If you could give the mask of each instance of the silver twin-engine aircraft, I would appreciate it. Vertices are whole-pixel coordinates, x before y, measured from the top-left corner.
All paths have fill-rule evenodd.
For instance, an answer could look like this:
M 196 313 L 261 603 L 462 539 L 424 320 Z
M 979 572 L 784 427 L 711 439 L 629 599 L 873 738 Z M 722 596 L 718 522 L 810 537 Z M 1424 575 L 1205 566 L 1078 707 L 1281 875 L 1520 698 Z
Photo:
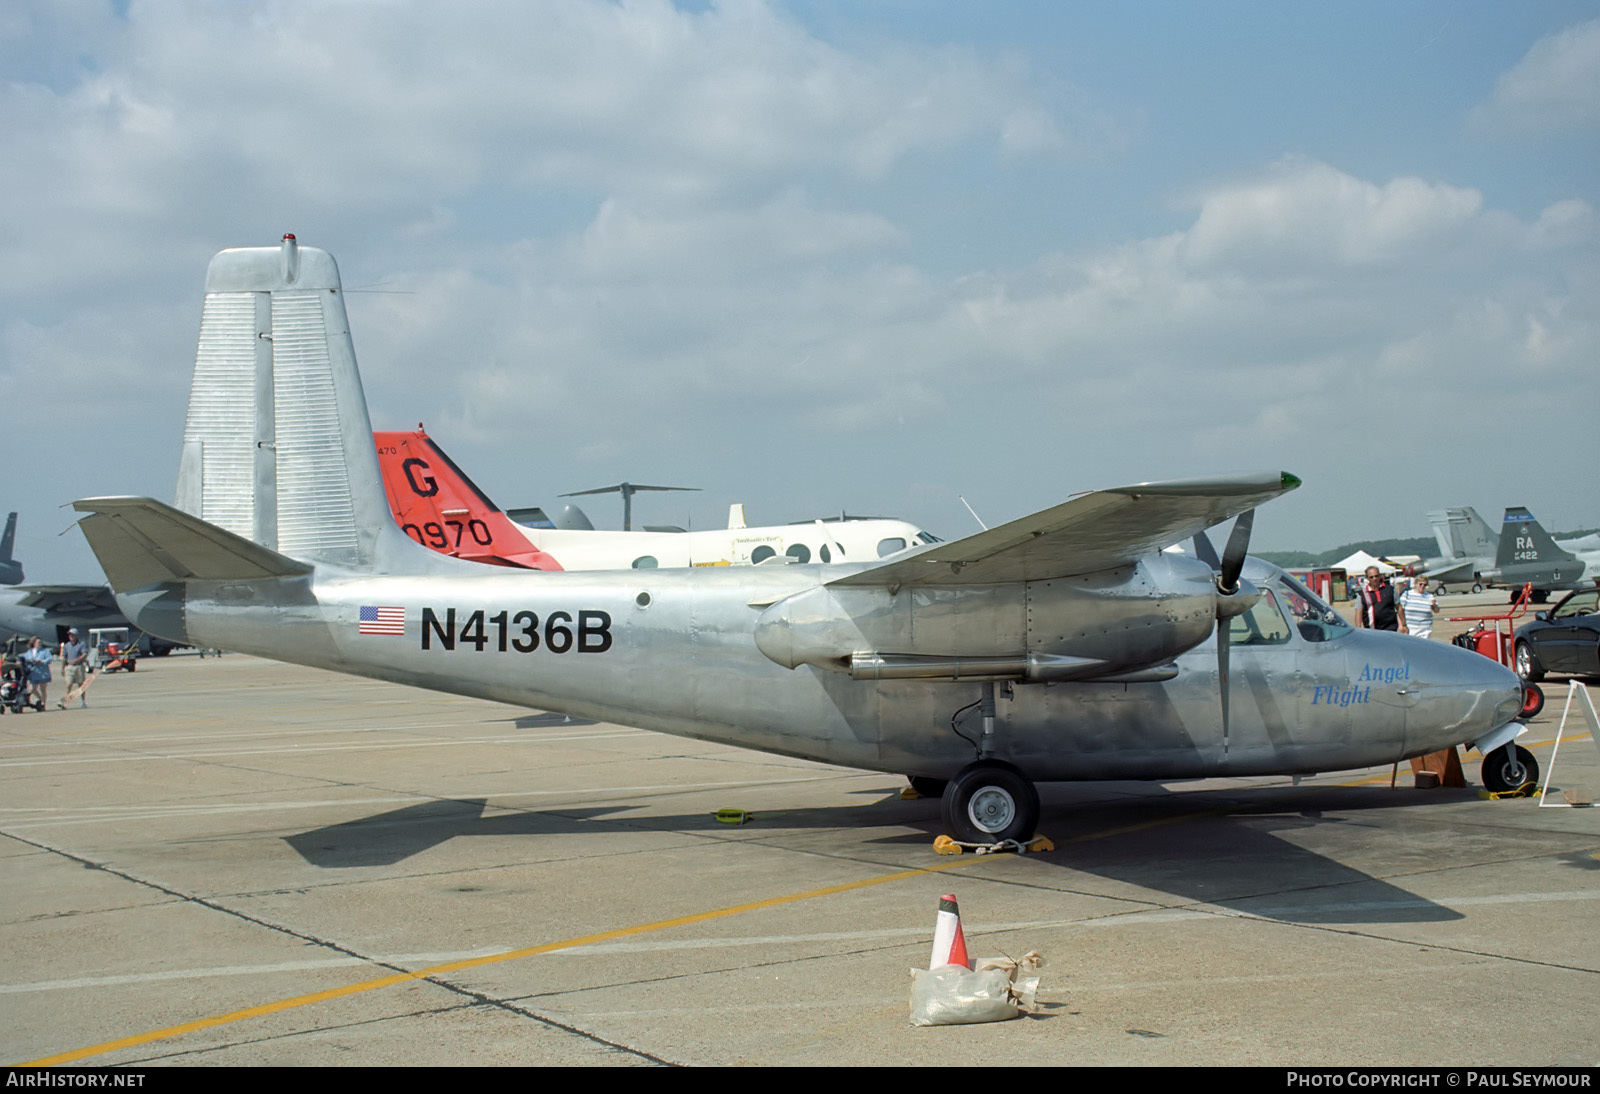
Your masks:
M 907 777 L 943 798 L 947 829 L 960 840 L 986 842 L 1031 836 L 1040 813 L 1034 781 L 1189 778 L 1306 773 L 1379 765 L 1469 741 L 1493 755 L 1485 777 L 1521 783 L 1533 758 L 1514 745 L 1521 686 L 1511 670 L 1451 645 L 1353 628 L 1280 570 L 1245 556 L 1253 508 L 1299 485 L 1293 476 L 1276 472 L 1105 489 L 955 542 L 927 544 L 865 563 L 606 571 L 511 570 L 439 555 L 402 533 L 388 509 L 334 259 L 287 236 L 281 247 L 222 251 L 210 264 L 175 507 L 142 497 L 79 500 L 83 528 L 127 614 L 139 627 L 178 641 Z M 1239 516 L 1220 558 L 1202 530 Z M 1194 555 L 1162 550 L 1193 539 Z

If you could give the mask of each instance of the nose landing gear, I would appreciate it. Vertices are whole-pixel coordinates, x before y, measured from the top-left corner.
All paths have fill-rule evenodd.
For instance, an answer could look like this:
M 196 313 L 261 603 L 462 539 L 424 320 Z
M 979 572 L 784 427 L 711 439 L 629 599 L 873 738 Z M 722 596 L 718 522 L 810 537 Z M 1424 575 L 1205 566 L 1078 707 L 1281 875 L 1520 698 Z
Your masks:
M 1480 769 L 1480 773 L 1484 787 L 1491 792 L 1504 793 L 1538 781 L 1539 772 L 1538 763 L 1529 751 L 1513 744 L 1508 744 L 1489 753 L 1484 759 Z

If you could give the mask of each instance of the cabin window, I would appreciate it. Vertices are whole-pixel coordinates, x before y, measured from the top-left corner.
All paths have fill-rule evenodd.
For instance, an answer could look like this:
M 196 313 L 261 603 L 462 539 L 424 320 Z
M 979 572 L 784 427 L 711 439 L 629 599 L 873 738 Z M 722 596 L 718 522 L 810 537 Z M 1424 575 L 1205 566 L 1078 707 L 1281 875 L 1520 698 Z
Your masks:
M 750 555 L 752 564 L 759 564 L 775 556 L 776 552 L 774 548 L 769 545 L 764 544 L 756 547 Z
M 819 557 L 821 562 L 825 564 L 831 562 L 831 552 L 828 544 L 823 544 L 819 550 Z
M 811 551 L 804 543 L 797 543 L 788 547 L 785 554 L 794 559 L 798 563 L 808 563 L 811 558 Z
M 882 558 L 905 549 L 907 545 L 906 540 L 901 537 L 891 537 L 880 540 L 877 546 L 877 556 Z
M 1231 618 L 1229 631 L 1229 640 L 1231 645 L 1259 645 L 1288 643 L 1291 636 L 1291 631 L 1272 591 L 1264 591 L 1259 601 L 1247 612 Z
M 658 560 L 653 556 L 646 555 L 636 558 L 632 563 L 632 568 L 637 569 L 653 569 L 658 567 Z

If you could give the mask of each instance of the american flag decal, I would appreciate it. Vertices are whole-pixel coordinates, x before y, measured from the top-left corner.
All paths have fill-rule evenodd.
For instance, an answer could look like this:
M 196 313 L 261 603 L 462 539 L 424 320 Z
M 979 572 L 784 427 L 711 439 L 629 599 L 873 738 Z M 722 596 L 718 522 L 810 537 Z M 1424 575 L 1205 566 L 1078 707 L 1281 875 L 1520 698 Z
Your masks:
M 365 635 L 404 635 L 404 611 L 403 607 L 379 606 L 360 606 L 359 611 L 359 620 L 358 633 Z

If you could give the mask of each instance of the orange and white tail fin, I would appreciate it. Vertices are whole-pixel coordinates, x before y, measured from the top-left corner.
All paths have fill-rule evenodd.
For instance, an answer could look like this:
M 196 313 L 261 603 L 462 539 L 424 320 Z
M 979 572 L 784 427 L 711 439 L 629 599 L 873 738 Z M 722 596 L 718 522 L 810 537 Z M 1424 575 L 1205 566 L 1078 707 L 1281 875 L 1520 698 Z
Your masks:
M 518 528 L 429 437 L 420 424 L 415 431 L 380 431 L 373 434 L 387 499 L 396 523 L 415 541 L 442 554 L 480 563 L 541 570 L 563 569 L 555 559 L 531 544 Z

